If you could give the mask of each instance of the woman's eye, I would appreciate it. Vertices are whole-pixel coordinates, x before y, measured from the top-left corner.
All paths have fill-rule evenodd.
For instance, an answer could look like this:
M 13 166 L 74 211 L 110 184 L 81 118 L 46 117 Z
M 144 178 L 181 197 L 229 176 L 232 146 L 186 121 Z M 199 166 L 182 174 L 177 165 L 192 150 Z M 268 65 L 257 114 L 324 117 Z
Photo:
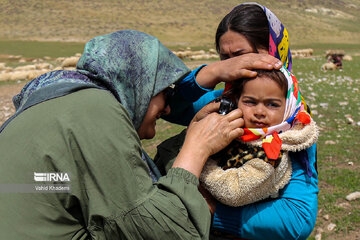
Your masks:
M 240 51 L 238 52 L 233 53 L 233 56 L 240 56 L 245 54 L 247 54 L 241 51 Z
M 225 60 L 230 58 L 231 57 L 227 54 L 220 54 L 220 60 Z

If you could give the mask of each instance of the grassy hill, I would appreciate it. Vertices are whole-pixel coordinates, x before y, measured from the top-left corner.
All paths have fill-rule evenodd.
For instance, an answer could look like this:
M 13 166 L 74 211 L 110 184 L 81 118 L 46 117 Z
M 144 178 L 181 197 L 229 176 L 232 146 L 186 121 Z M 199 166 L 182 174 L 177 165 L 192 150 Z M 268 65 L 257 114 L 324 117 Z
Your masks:
M 134 0 L 78 0 L 74 1 L 66 0 L 30 0 L 22 1 L 0 0 L 0 40 L 25 40 L 85 42 L 95 36 L 122 29 L 136 29 L 156 36 L 169 47 L 186 46 L 212 46 L 217 25 L 224 15 L 241 2 L 233 0 L 222 1 L 216 0 L 200 0 L 196 1 L 182 0 L 158 0 L 154 1 Z M 347 43 L 360 44 L 360 19 L 359 15 L 360 5 L 358 0 L 291 0 L 273 1 L 257 1 L 267 6 L 281 19 L 290 32 L 291 43 L 297 45 L 305 45 L 311 43 Z

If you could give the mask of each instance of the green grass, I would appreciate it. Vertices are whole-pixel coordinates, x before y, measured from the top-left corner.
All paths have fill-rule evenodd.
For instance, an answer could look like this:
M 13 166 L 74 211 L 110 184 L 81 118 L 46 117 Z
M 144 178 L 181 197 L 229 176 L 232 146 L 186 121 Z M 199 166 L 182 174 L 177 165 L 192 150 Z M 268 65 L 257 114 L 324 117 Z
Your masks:
M 360 56 L 354 56 L 351 62 L 343 62 L 344 67 L 342 71 L 332 71 L 324 72 L 320 71 L 320 67 L 325 61 L 325 57 L 321 56 L 314 59 L 295 59 L 293 71 L 298 78 L 305 97 L 308 101 L 310 105 L 318 105 L 312 109 L 315 113 L 314 118 L 318 124 L 322 129 L 318 143 L 318 160 L 320 189 L 319 198 L 319 208 L 322 212 L 319 214 L 316 226 L 325 229 L 329 221 L 326 221 L 321 217 L 326 214 L 330 214 L 330 221 L 337 225 L 335 232 L 327 232 L 323 235 L 323 239 L 336 239 L 347 234 L 351 231 L 358 230 L 360 226 L 360 205 L 359 200 L 349 203 L 351 207 L 347 209 L 339 206 L 340 203 L 346 203 L 345 197 L 352 192 L 359 191 L 360 175 L 359 176 L 360 154 L 360 126 L 348 124 L 344 115 L 350 114 L 356 123 L 360 121 L 360 93 L 359 95 L 360 79 L 359 73 L 360 65 Z M 343 49 L 349 53 L 359 52 L 360 46 L 354 45 L 339 45 L 332 46 L 324 46 L 316 51 L 320 52 L 331 47 L 333 49 Z M 333 140 L 336 144 L 325 144 Z M 321 107 L 321 104 L 328 104 L 328 107 Z M 348 165 L 348 162 L 353 162 L 353 166 Z
M 200 0 L 196 1 L 180 0 L 175 1 L 169 0 L 145 1 L 135 1 L 97 0 L 89 1 L 85 0 L 69 1 L 36 0 L 16 1 L 0 0 L 0 39 L 5 39 L 55 41 L 76 41 L 85 42 L 95 36 L 104 34 L 123 29 L 136 29 L 156 36 L 163 42 L 172 46 L 203 46 L 207 44 L 213 44 L 215 32 L 219 22 L 231 9 L 244 1 L 229 0 L 225 1 L 209 0 Z M 286 1 L 264 0 L 256 1 L 270 8 L 284 24 L 289 31 L 291 43 L 307 44 L 315 42 L 328 43 L 360 43 L 358 1 L 352 0 L 310 0 L 290 0 Z M 338 17 L 333 14 L 306 12 L 310 8 L 315 9 L 329 8 L 335 11 L 340 11 L 343 16 Z M 356 6 L 351 8 L 350 3 Z
M 69 56 L 73 56 L 74 54 L 83 52 L 84 43 L 79 43 L 49 42 L 29 41 L 7 40 L 0 40 L 0 54 L 13 55 L 20 55 L 27 58 L 41 58 L 47 56 L 54 58 L 59 57 Z

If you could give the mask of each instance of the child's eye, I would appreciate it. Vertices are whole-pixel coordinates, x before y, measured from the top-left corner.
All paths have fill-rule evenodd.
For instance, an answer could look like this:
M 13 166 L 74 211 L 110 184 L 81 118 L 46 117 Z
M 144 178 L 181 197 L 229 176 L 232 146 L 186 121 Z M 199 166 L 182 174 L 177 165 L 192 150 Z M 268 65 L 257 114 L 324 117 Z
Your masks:
M 268 103 L 267 105 L 272 108 L 276 108 L 280 107 L 280 104 L 276 103 Z
M 242 102 L 246 105 L 252 105 L 250 106 L 255 105 L 256 105 L 256 101 L 250 100 L 245 100 Z

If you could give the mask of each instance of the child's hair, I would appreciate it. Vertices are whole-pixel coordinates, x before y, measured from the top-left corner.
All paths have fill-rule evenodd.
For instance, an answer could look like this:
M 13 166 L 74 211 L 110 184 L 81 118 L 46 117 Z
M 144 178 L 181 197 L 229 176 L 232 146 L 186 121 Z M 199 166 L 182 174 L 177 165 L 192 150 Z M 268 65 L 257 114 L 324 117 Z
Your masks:
M 283 95 L 286 99 L 287 95 L 288 87 L 288 83 L 286 78 L 283 73 L 279 70 L 251 70 L 257 72 L 257 76 L 252 78 L 248 78 L 240 79 L 232 83 L 232 87 L 226 92 L 224 93 L 222 97 L 225 97 L 229 99 L 234 103 L 237 105 L 239 99 L 242 94 L 245 84 L 250 81 L 260 77 L 266 77 L 276 82 L 283 92 Z

